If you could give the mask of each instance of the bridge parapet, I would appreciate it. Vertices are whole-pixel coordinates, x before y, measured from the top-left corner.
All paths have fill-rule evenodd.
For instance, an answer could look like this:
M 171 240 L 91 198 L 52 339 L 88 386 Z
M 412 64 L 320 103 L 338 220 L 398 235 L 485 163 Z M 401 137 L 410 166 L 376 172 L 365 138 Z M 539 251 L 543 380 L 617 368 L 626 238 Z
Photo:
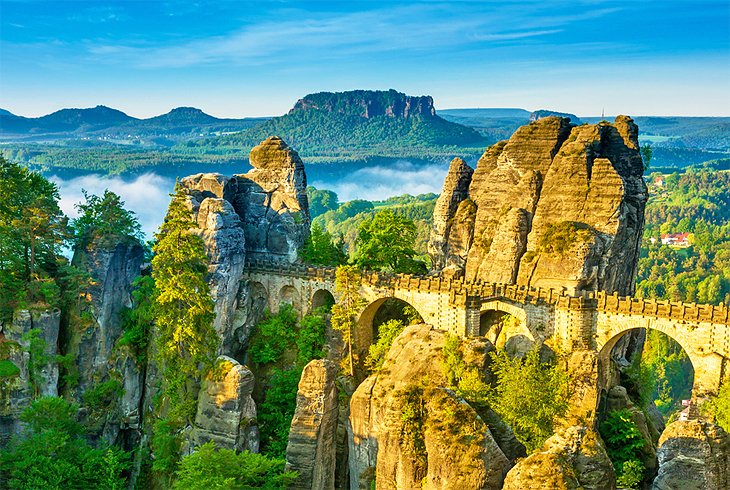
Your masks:
M 693 322 L 701 322 L 730 325 L 730 311 L 725 304 L 717 305 L 675 302 L 637 298 L 615 294 L 610 294 L 601 291 L 587 293 L 586 296 L 596 301 L 596 307 L 598 311 L 631 315 L 649 316 L 674 320 Z

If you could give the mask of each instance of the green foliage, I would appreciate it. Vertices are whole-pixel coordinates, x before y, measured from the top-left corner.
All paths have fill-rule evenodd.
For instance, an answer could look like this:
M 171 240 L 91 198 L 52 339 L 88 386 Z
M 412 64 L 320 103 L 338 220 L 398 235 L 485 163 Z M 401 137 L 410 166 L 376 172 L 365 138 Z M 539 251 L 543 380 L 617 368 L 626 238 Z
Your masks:
M 659 331 L 649 330 L 641 358 L 641 362 L 650 373 L 650 379 L 654 381 L 651 393 L 651 398 L 661 413 L 666 416 L 681 406 L 681 400 L 691 398 L 692 384 L 694 374 L 692 365 L 686 353 L 676 341 Z
M 0 360 L 0 378 L 10 378 L 17 377 L 20 373 L 20 369 L 12 361 L 8 360 Z
M 637 460 L 630 460 L 624 462 L 617 470 L 617 478 L 616 483 L 619 488 L 638 489 L 644 478 L 645 467 L 641 461 Z
M 321 190 L 309 185 L 306 190 L 309 205 L 309 209 L 311 220 L 328 211 L 336 210 L 339 206 L 338 197 L 335 192 L 328 190 Z
M 356 323 L 356 316 L 365 303 L 360 295 L 359 290 L 362 283 L 362 275 L 356 266 L 344 265 L 337 268 L 335 283 L 336 290 L 340 295 L 340 301 L 331 307 L 331 324 L 333 329 L 341 332 L 345 345 L 348 350 L 348 355 L 343 361 L 347 366 L 347 371 L 350 376 L 355 376 L 355 359 L 353 347 L 354 331 Z
M 377 372 L 382 367 L 385 357 L 390 349 L 395 338 L 404 330 L 405 326 L 400 320 L 390 320 L 378 326 L 378 341 L 369 347 L 369 353 L 365 361 L 365 367 L 371 372 Z
M 347 262 L 347 256 L 343 250 L 344 246 L 342 239 L 334 241 L 332 235 L 323 229 L 318 223 L 312 224 L 310 234 L 305 241 L 299 253 L 301 260 L 307 263 L 323 266 L 334 266 L 341 265 Z
M 0 452 L 0 485 L 14 490 L 84 488 L 100 488 L 114 490 L 126 489 L 127 484 L 123 475 L 129 466 L 129 455 L 123 451 L 112 447 L 93 448 L 84 440 L 82 426 L 76 422 L 77 407 L 55 397 L 46 397 L 35 400 L 20 416 L 21 420 L 27 424 L 27 431 L 22 438 L 14 439 L 6 450 Z
M 52 360 L 52 356 L 48 354 L 48 344 L 42 336 L 42 330 L 35 328 L 25 333 L 21 339 L 27 346 L 27 351 L 29 355 L 28 360 L 28 368 L 29 380 L 36 396 L 40 395 L 40 387 L 43 382 L 43 376 L 42 369 Z
M 72 223 L 76 246 L 84 246 L 99 238 L 114 236 L 119 237 L 131 237 L 140 240 L 142 236 L 140 225 L 133 212 L 125 209 L 124 204 L 119 195 L 106 189 L 101 197 L 82 191 L 85 201 L 75 205 L 79 215 Z
M 447 385 L 456 391 L 458 394 L 477 408 L 486 406 L 490 387 L 484 381 L 481 373 L 479 367 L 467 364 L 464 359 L 461 340 L 458 336 L 452 335 L 448 335 L 442 348 L 443 372 Z
M 121 382 L 117 379 L 113 378 L 97 384 L 92 388 L 84 392 L 83 397 L 84 404 L 93 410 L 100 410 L 108 407 L 117 400 L 123 396 L 124 390 Z
M 155 298 L 157 293 L 154 280 L 151 276 L 139 276 L 133 283 L 134 289 L 132 293 L 133 301 L 133 308 L 125 308 L 122 312 L 122 324 L 123 332 L 116 344 L 121 347 L 127 346 L 134 355 L 138 364 L 142 365 L 146 362 L 149 339 L 154 319 L 154 312 Z
M 159 420 L 155 421 L 150 446 L 154 455 L 154 459 L 152 465 L 152 470 L 163 475 L 171 475 L 177 466 L 179 458 L 180 447 L 181 441 L 178 433 L 179 425 L 179 421 L 170 419 L 164 418 Z
M 569 252 L 576 244 L 585 243 L 593 239 L 594 235 L 593 231 L 588 227 L 585 224 L 571 221 L 565 221 L 555 224 L 550 224 L 540 239 L 538 245 L 539 252 L 546 252 L 562 256 Z
M 415 259 L 416 252 L 413 248 L 417 232 L 414 222 L 395 214 L 389 209 L 377 212 L 374 217 L 361 223 L 358 232 L 358 237 L 356 241 L 357 250 L 354 258 L 355 262 L 360 268 L 374 270 L 384 270 L 400 273 L 426 273 L 426 265 L 422 262 Z
M 703 405 L 703 410 L 707 411 L 718 425 L 723 428 L 726 432 L 730 432 L 730 383 L 724 381 L 719 390 L 717 395 Z
M 215 444 L 211 441 L 198 448 L 196 452 L 183 458 L 176 473 L 176 480 L 172 488 L 179 490 L 240 489 L 242 490 L 253 489 L 273 490 L 284 489 L 298 476 L 295 472 L 284 472 L 284 459 L 273 459 L 260 454 L 254 454 L 246 452 L 237 454 L 233 451 L 225 449 L 216 449 Z
M 9 196 L 0 207 L 0 319 L 10 319 L 13 309 L 38 304 L 57 306 L 60 299 L 60 292 L 55 282 L 58 269 L 66 261 L 60 255 L 60 249 L 68 235 L 67 220 L 58 205 L 59 196 L 57 187 L 39 174 L 0 158 L 0 195 Z
M 325 354 L 324 349 L 326 330 L 326 324 L 324 306 L 322 310 L 305 316 L 301 319 L 296 338 L 297 354 L 297 365 L 304 367 L 310 360 L 323 358 Z
M 529 452 L 535 451 L 552 435 L 555 421 L 566 413 L 568 406 L 568 376 L 560 366 L 541 362 L 538 350 L 534 349 L 527 354 L 524 359 L 517 358 L 511 359 L 503 349 L 490 353 L 492 361 L 492 371 L 496 378 L 496 384 L 488 394 L 489 405 L 513 430 L 518 440 L 523 443 Z
M 257 324 L 255 333 L 251 341 L 249 351 L 251 360 L 258 364 L 264 364 L 277 361 L 294 339 L 297 320 L 297 315 L 292 305 L 282 303 L 277 314 L 273 315 L 267 311 L 263 320 Z
M 296 398 L 298 386 L 302 371 L 301 367 L 296 366 L 288 369 L 274 369 L 270 381 L 270 386 L 266 391 L 264 402 L 257 407 L 257 419 L 259 424 L 261 451 L 265 455 L 282 458 L 285 456 L 291 422 L 296 408 Z
M 423 387 L 415 384 L 409 384 L 396 394 L 396 399 L 401 407 L 401 423 L 400 444 L 406 454 L 411 455 L 414 459 L 415 466 L 414 470 L 416 474 L 424 473 L 427 465 L 427 453 L 424 432 L 426 413 Z
M 630 411 L 624 409 L 610 412 L 607 417 L 599 426 L 599 432 L 606 445 L 607 453 L 617 471 L 617 475 L 620 481 L 630 484 L 629 488 L 635 488 L 643 479 L 643 464 L 639 461 L 646 442 L 637 425 L 633 420 Z
M 645 173 L 648 170 L 650 166 L 653 154 L 653 150 L 650 143 L 646 143 L 641 146 L 640 151 L 642 159 L 643 167 Z

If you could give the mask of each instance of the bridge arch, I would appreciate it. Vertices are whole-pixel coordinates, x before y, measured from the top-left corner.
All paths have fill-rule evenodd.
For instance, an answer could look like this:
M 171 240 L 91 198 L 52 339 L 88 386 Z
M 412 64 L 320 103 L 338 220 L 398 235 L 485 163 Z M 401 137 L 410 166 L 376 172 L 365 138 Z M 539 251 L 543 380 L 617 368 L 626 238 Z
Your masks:
M 640 326 L 619 330 L 610 338 L 597 346 L 598 356 L 599 389 L 602 395 L 620 382 L 620 377 L 614 364 L 614 350 L 622 339 L 627 335 L 645 328 Z M 708 382 L 707 375 L 702 380 L 702 372 L 703 359 L 694 352 L 690 344 L 678 334 L 677 329 L 664 327 L 660 322 L 661 328 L 648 328 L 647 333 L 652 330 L 662 333 L 679 345 L 686 355 L 692 368 L 692 381 L 691 396 L 704 393 Z M 648 341 L 647 337 L 644 342 Z
M 284 285 L 280 289 L 278 297 L 279 302 L 276 306 L 278 311 L 278 308 L 285 304 L 291 305 L 295 311 L 301 311 L 301 304 L 299 291 L 295 287 L 291 285 Z
M 312 295 L 311 302 L 311 307 L 310 311 L 313 311 L 319 308 L 325 307 L 329 311 L 336 301 L 334 295 L 327 289 L 316 289 Z
M 479 328 L 478 335 L 485 337 L 498 348 L 503 348 L 511 355 L 521 356 L 527 353 L 537 343 L 541 344 L 544 339 L 530 327 L 530 319 L 526 310 L 520 306 L 500 299 L 483 302 L 480 309 Z
M 366 355 L 370 345 L 377 341 L 378 334 L 377 327 L 385 321 L 382 316 L 379 319 L 379 314 L 382 308 L 389 305 L 404 306 L 409 306 L 423 319 L 423 315 L 414 305 L 407 301 L 393 296 L 386 296 L 376 299 L 371 302 L 363 309 L 358 317 L 355 334 L 355 343 L 357 346 L 357 351 L 360 356 Z

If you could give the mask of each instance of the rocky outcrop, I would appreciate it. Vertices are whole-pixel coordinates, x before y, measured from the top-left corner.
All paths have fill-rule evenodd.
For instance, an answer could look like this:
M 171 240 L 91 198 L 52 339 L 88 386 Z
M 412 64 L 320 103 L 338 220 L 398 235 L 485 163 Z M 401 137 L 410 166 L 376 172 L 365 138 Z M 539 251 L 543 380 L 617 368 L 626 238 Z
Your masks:
M 368 378 L 357 388 L 350 401 L 350 473 L 351 489 L 369 488 L 374 476 L 378 488 L 418 488 L 422 488 L 499 489 L 510 463 L 496 442 L 490 430 L 474 409 L 445 387 L 441 351 L 446 338 L 446 333 L 427 325 L 408 326 L 395 340 L 379 373 Z M 485 339 L 473 339 L 464 344 L 464 359 L 475 365 L 484 366 L 490 346 Z
M 306 192 L 306 177 L 303 164 L 297 153 L 286 145 L 279 137 L 270 137 L 251 150 L 250 162 L 254 169 L 245 174 L 229 177 L 216 174 L 198 174 L 181 179 L 180 186 L 187 195 L 188 205 L 198 226 L 194 231 L 203 238 L 209 259 L 209 280 L 216 313 L 215 327 L 222 340 L 222 354 L 231 355 L 238 353 L 245 347 L 252 328 L 263 310 L 257 302 L 260 295 L 241 279 L 246 260 L 262 259 L 295 262 L 299 249 L 308 235 L 310 222 Z
M 449 244 L 450 230 L 455 223 L 458 228 L 464 227 L 464 210 L 457 217 L 457 211 L 464 200 L 468 198 L 468 189 L 474 170 L 470 167 L 460 158 L 455 158 L 451 163 L 442 191 L 436 203 L 433 214 L 433 227 L 428 247 L 428 251 L 433 260 L 433 267 L 440 270 L 455 268 L 463 268 L 468 244 L 464 245 L 453 238 Z
M 629 294 L 633 292 L 639 244 L 643 228 L 643 215 L 647 194 L 642 177 L 643 167 L 638 145 L 638 129 L 630 118 L 619 115 L 613 124 L 604 122 L 594 125 L 572 126 L 568 119 L 554 116 L 540 119 L 518 129 L 510 139 L 488 148 L 479 161 L 470 181 L 468 197 L 476 206 L 473 225 L 444 227 L 457 216 L 457 211 L 435 214 L 431 242 L 437 245 L 448 243 L 453 235 L 459 236 L 459 243 L 469 243 L 465 264 L 461 265 L 467 279 L 521 284 L 538 287 L 566 288 L 570 291 L 583 290 L 600 290 Z M 447 268 L 450 250 L 442 246 L 432 250 L 437 271 Z M 471 239 L 463 240 L 464 233 L 471 233 Z
M 339 406 L 336 379 L 339 369 L 337 364 L 329 360 L 313 360 L 305 366 L 298 386 L 296 410 L 292 419 L 286 455 L 286 469 L 299 472 L 297 480 L 288 487 L 292 489 L 334 490 L 338 417 Z
M 191 447 L 197 447 L 211 441 L 215 442 L 217 447 L 238 451 L 258 452 L 259 444 L 258 426 L 256 420 L 256 407 L 251 395 L 254 388 L 254 376 L 248 368 L 229 357 L 222 356 L 217 359 L 216 366 L 210 376 L 204 380 L 198 399 L 198 408 L 191 436 Z
M 132 306 L 133 282 L 140 273 L 144 260 L 144 248 L 135 238 L 111 236 L 98 239 L 87 245 L 76 249 L 72 263 L 88 274 L 92 282 L 87 292 L 88 303 L 82 306 L 81 315 L 70 313 L 65 351 L 73 356 L 75 365 L 73 371 L 78 372 L 78 384 L 66 386 L 66 395 L 72 397 L 80 404 L 84 404 L 86 394 L 92 391 L 99 392 L 99 399 L 116 398 L 93 408 L 99 413 L 88 414 L 87 423 L 92 434 L 103 437 L 109 443 L 117 442 L 121 429 L 140 429 L 140 405 L 143 389 L 143 369 L 136 363 L 133 354 L 121 349 L 116 343 L 124 333 L 123 310 Z M 115 392 L 113 396 L 100 394 L 100 384 Z
M 541 489 L 570 490 L 612 490 L 616 489 L 614 469 L 596 432 L 584 426 L 572 426 L 549 438 L 541 448 L 516 464 L 508 473 L 505 479 L 503 489 L 508 490 Z
M 658 452 L 659 470 L 651 488 L 655 490 L 688 490 L 723 489 L 730 488 L 730 436 L 717 425 L 695 420 L 673 422 L 666 427 L 660 439 Z

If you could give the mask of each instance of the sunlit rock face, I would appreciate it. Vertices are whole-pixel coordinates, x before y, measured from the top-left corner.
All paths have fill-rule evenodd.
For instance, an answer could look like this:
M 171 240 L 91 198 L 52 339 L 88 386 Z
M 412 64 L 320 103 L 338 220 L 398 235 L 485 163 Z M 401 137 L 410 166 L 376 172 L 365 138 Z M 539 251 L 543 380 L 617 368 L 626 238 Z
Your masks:
M 254 386 L 254 376 L 248 368 L 229 357 L 221 356 L 217 360 L 215 369 L 203 383 L 198 399 L 197 413 L 191 436 L 192 448 L 213 440 L 217 447 L 232 450 L 258 452 L 259 440 L 255 403 L 251 396 Z
M 583 426 L 571 426 L 548 439 L 542 447 L 519 462 L 510 470 L 505 479 L 503 489 L 508 490 L 541 489 L 570 490 L 612 490 L 616 489 L 614 469 L 600 438 L 594 430 Z
M 672 422 L 668 425 L 662 434 L 657 452 L 659 467 L 658 473 L 652 485 L 652 490 L 682 490 L 723 489 L 730 488 L 730 436 L 718 426 L 705 422 L 694 420 Z
M 428 325 L 408 326 L 395 340 L 379 373 L 369 377 L 358 386 L 350 401 L 350 448 L 349 455 L 351 488 L 369 488 L 374 479 L 378 488 L 481 489 L 499 489 L 511 463 L 500 447 L 491 431 L 473 408 L 446 386 L 441 353 L 446 337 L 445 333 Z M 484 367 L 492 347 L 484 338 L 471 340 L 464 345 L 464 358 L 469 364 Z M 416 417 L 407 421 L 402 414 L 413 413 L 414 402 L 420 408 Z
M 430 251 L 436 271 L 452 272 L 460 269 L 467 279 L 579 290 L 603 290 L 627 295 L 633 292 L 640 239 L 642 233 L 647 192 L 642 176 L 643 168 L 638 142 L 638 128 L 629 117 L 619 115 L 613 123 L 573 126 L 567 118 L 547 117 L 519 128 L 509 140 L 495 144 L 482 155 L 469 182 L 468 196 L 453 189 L 463 189 L 468 178 L 453 165 L 444 185 L 444 195 L 475 203 L 474 220 L 464 220 L 452 206 L 440 206 L 435 214 Z M 465 263 L 453 260 L 454 251 L 443 245 L 451 242 L 454 235 L 467 250 Z
M 286 469 L 298 472 L 298 479 L 288 488 L 306 490 L 333 490 L 335 486 L 335 472 L 337 447 L 338 403 L 338 392 L 336 383 L 339 367 L 334 361 L 318 359 L 309 362 L 304 368 L 298 386 L 296 410 L 292 420 L 286 452 Z

